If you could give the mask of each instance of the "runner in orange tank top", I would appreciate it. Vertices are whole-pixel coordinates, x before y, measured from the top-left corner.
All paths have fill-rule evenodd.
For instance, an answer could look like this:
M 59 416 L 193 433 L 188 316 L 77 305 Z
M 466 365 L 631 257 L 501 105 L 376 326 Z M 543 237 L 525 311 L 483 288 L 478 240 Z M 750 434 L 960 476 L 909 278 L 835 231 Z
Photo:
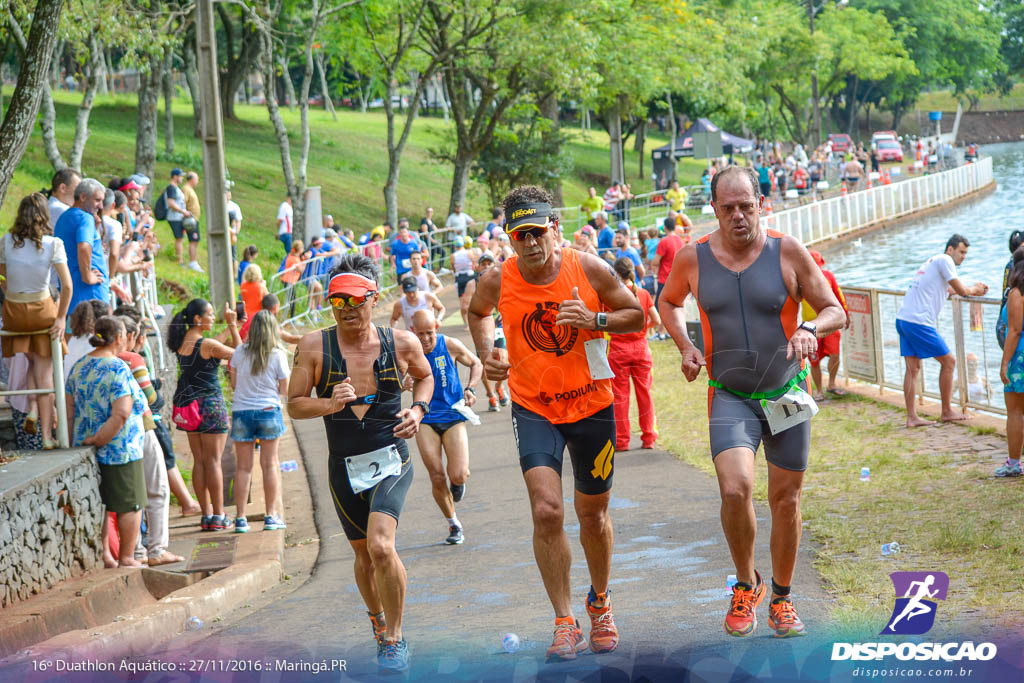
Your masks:
M 611 652 L 619 642 L 608 595 L 613 533 L 607 509 L 612 482 L 615 428 L 605 333 L 628 333 L 642 330 L 643 312 L 634 296 L 618 282 L 609 264 L 595 256 L 562 248 L 557 216 L 551 210 L 551 195 L 537 186 L 521 186 L 508 193 L 503 202 L 514 257 L 482 274 L 469 307 L 469 322 L 477 350 L 490 380 L 507 380 L 512 394 L 512 417 L 520 461 L 532 506 L 535 557 L 556 617 L 554 641 L 547 653 L 548 661 L 573 659 L 588 646 L 571 608 L 570 574 L 571 556 L 564 528 L 561 474 L 564 449 L 568 448 L 575 478 L 575 507 L 591 577 L 591 589 L 584 606 L 592 622 L 590 648 L 595 652 Z M 495 349 L 492 313 L 496 307 L 502 317 L 507 349 Z

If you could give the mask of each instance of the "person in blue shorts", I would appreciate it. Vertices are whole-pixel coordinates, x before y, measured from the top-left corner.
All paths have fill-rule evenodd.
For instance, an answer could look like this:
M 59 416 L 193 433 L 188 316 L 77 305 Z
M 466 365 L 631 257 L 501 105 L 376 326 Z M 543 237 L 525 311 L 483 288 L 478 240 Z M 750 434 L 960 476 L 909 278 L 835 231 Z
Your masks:
M 942 407 L 941 418 L 943 422 L 961 421 L 969 418 L 965 414 L 953 412 L 951 399 L 955 359 L 937 329 L 937 320 L 950 290 L 961 296 L 983 296 L 988 290 L 987 285 L 979 282 L 970 287 L 965 286 L 958 277 L 956 268 L 965 260 L 970 242 L 962 235 L 954 234 L 948 240 L 944 252 L 930 258 L 918 269 L 896 316 L 896 326 L 900 341 L 900 352 L 905 361 L 904 389 L 906 409 L 906 424 L 908 428 L 927 425 L 931 422 L 918 417 L 915 399 L 922 358 L 936 358 L 940 364 L 939 386 Z
M 483 368 L 480 359 L 458 340 L 438 333 L 439 325 L 431 309 L 422 309 L 412 315 L 413 331 L 419 340 L 432 372 L 434 385 L 429 411 L 421 423 L 430 429 L 420 429 L 415 436 L 421 457 L 430 477 L 433 496 L 447 521 L 449 532 L 445 542 L 452 545 L 462 544 L 464 540 L 463 527 L 456 514 L 454 504 L 462 500 L 470 472 L 468 438 L 465 424 L 467 417 L 455 407 L 461 400 L 468 409 L 476 402 L 474 387 L 482 376 Z M 469 367 L 471 373 L 464 389 L 459 376 L 457 363 Z M 442 464 L 442 448 L 447 457 L 447 469 Z

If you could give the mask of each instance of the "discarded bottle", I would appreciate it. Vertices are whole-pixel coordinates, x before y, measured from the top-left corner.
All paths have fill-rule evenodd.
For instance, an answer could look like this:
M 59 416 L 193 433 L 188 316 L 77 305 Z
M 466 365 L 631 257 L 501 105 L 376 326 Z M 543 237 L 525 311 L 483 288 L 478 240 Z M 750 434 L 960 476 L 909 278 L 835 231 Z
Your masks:
M 282 461 L 280 464 L 280 470 L 283 472 L 289 472 L 298 471 L 297 462 L 294 460 L 290 460 L 288 461 Z
M 507 633 L 503 636 L 502 645 L 505 652 L 511 654 L 517 652 L 520 647 L 520 638 L 514 633 Z
M 860 474 L 860 481 L 870 481 L 870 468 L 866 467 L 862 467 Z
M 203 627 L 203 623 L 201 619 L 195 616 L 187 618 L 185 625 L 187 631 L 198 631 Z
M 881 545 L 881 554 L 884 556 L 889 556 L 898 554 L 900 552 L 901 548 L 898 542 L 892 542 Z

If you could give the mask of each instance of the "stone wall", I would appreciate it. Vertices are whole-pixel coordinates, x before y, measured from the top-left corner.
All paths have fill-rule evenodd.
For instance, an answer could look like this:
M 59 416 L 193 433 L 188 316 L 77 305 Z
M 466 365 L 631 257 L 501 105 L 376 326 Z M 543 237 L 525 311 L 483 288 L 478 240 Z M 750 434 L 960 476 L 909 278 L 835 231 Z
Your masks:
M 101 537 L 103 509 L 99 494 L 99 472 L 92 447 L 62 451 L 8 453 L 21 456 L 0 466 L 0 607 L 22 600 L 100 565 L 102 556 Z

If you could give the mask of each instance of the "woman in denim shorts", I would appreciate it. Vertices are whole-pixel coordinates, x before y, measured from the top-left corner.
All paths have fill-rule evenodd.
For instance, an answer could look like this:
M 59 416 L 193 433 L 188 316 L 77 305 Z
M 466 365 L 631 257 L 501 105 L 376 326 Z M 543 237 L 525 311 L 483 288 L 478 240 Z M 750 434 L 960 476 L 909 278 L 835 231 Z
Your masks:
M 280 485 L 278 458 L 278 439 L 285 433 L 280 396 L 287 394 L 289 373 L 285 351 L 281 347 L 281 341 L 277 321 L 269 311 L 261 310 L 253 317 L 246 342 L 235 350 L 230 363 L 230 375 L 234 392 L 231 433 L 236 457 L 235 491 L 236 517 L 234 524 L 234 531 L 241 534 L 250 530 L 245 513 L 254 456 L 254 442 L 258 439 L 266 507 L 263 531 L 282 529 L 286 527 L 276 507 Z

